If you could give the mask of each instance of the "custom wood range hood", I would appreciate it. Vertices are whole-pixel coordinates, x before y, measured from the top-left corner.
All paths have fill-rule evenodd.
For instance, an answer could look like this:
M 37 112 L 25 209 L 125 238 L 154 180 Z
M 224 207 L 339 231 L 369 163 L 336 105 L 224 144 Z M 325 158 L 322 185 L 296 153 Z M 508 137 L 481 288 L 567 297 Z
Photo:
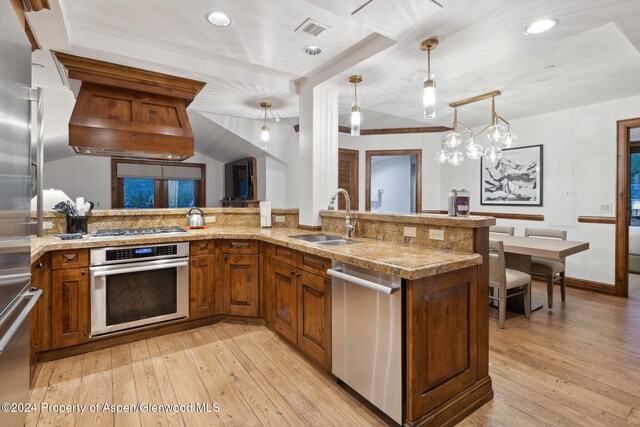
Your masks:
M 55 58 L 64 67 L 73 90 L 79 80 L 81 84 L 69 124 L 69 144 L 78 154 L 125 157 L 183 160 L 194 155 L 194 138 L 187 114 L 186 108 L 206 83 L 57 52 Z

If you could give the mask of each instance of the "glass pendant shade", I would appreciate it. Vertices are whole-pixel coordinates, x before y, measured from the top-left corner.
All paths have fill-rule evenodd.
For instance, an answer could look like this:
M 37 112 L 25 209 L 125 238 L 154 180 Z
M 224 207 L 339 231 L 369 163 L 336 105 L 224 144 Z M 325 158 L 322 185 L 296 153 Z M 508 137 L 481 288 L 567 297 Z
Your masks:
M 432 80 L 433 74 L 424 81 L 423 92 L 423 119 L 432 119 L 436 117 L 436 97 L 435 82 L 436 81 Z
M 469 159 L 476 160 L 482 157 L 484 151 L 482 146 L 478 143 L 478 139 L 475 137 L 471 137 L 467 140 L 466 149 L 466 154 Z
M 269 128 L 265 125 L 266 126 L 262 126 L 260 137 L 260 138 L 263 143 L 263 149 L 266 148 L 266 144 L 269 140 L 270 136 Z
M 505 138 L 508 132 L 507 127 L 501 124 L 497 123 L 492 125 L 488 132 L 488 137 L 490 141 L 495 142 L 502 142 Z
M 489 162 L 493 163 L 499 161 L 502 157 L 502 149 L 496 146 L 492 145 L 493 146 L 488 147 L 484 154 L 484 159 Z
M 459 146 L 462 142 L 462 138 L 460 134 L 456 132 L 450 132 L 446 137 L 444 142 L 447 146 L 451 148 L 455 148 Z
M 464 156 L 462 152 L 458 151 L 455 151 L 448 154 L 448 161 L 451 165 L 456 166 L 461 164 L 464 160 Z
M 436 153 L 436 159 L 438 163 L 442 164 L 448 161 L 449 152 L 443 149 L 442 149 L 437 152 Z
M 518 135 L 514 133 L 510 132 L 508 132 L 504 140 L 502 142 L 503 146 L 508 147 L 510 147 L 515 146 L 518 140 Z
M 354 105 L 353 107 L 352 105 L 351 118 L 351 135 L 354 136 L 359 136 L 360 134 L 361 115 L 360 108 L 358 105 Z

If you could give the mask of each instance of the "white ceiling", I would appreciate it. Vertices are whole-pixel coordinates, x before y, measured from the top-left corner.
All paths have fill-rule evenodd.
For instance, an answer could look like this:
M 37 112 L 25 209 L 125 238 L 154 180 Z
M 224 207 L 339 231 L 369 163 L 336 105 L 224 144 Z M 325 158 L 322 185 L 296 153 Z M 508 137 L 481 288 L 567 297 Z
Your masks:
M 432 71 L 436 73 L 438 92 L 437 117 L 428 124 L 450 125 L 452 118 L 449 102 L 497 89 L 504 93 L 496 100 L 498 112 L 507 120 L 640 94 L 640 0 L 616 0 L 614 4 L 597 0 L 494 0 L 490 1 L 442 0 L 443 10 L 430 0 L 374 0 L 352 17 L 351 12 L 366 0 L 201 0 L 125 1 L 50 0 L 53 9 L 29 14 L 29 20 L 40 43 L 46 48 L 206 81 L 207 85 L 191 106 L 191 110 L 257 119 L 263 114 L 257 102 L 268 98 L 274 105 L 269 114 L 293 123 L 299 111 L 294 82 L 329 66 L 368 37 L 378 34 L 390 39 L 392 45 L 327 81 L 340 91 L 340 114 L 349 112 L 353 88 L 346 78 L 355 73 L 365 76 L 359 90 L 363 113 L 363 128 L 416 126 L 427 125 L 420 112 L 421 82 L 426 66 L 426 54 L 418 49 L 421 41 L 437 35 L 441 44 L 432 54 Z M 488 103 L 461 107 L 459 117 L 463 123 L 478 127 L 488 120 Z M 537 36 L 525 36 L 522 31 L 530 22 L 543 17 L 559 18 L 558 28 Z M 308 17 L 331 27 L 316 38 L 293 30 Z M 226 28 L 213 27 L 205 19 L 206 11 L 222 10 L 232 18 L 232 25 Z M 318 44 L 324 52 L 312 58 L 301 51 L 307 44 Z

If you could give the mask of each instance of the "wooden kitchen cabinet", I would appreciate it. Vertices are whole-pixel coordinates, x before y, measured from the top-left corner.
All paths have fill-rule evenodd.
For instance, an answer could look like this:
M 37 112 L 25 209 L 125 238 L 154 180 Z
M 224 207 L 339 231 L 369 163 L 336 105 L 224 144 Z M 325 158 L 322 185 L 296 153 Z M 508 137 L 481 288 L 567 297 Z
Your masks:
M 330 370 L 331 366 L 331 284 L 329 280 L 299 269 L 298 278 L 298 347 L 304 352 L 323 366 Z
M 407 337 L 406 363 L 407 369 L 407 419 L 415 421 L 429 413 L 453 397 L 461 395 L 478 381 L 478 354 L 477 350 L 478 330 L 478 303 L 486 304 L 486 299 L 478 299 L 478 268 L 472 267 L 408 282 L 406 299 L 407 309 L 406 319 Z
M 298 320 L 297 307 L 298 303 L 297 296 L 297 272 L 295 268 L 274 259 L 271 264 L 266 281 L 268 285 L 266 292 L 267 305 L 266 312 L 266 319 L 269 325 L 273 327 L 278 333 L 293 343 L 297 343 L 297 324 Z
M 51 287 L 52 291 L 51 299 L 52 305 L 51 330 L 51 341 L 53 349 L 60 348 L 83 343 L 88 341 L 89 317 L 89 274 L 87 267 L 55 270 L 52 273 Z
M 256 254 L 230 253 L 222 253 L 222 297 L 223 301 L 222 308 L 224 314 L 233 315 L 255 317 L 259 316 L 259 259 L 256 246 Z M 246 250 L 246 246 L 241 246 L 242 253 Z
M 203 318 L 213 316 L 215 313 L 215 255 L 205 255 L 203 256 L 192 256 L 190 264 L 190 276 L 189 283 L 190 287 L 189 296 L 189 315 L 191 319 Z
M 30 314 L 30 357 L 32 369 L 36 367 L 37 353 L 51 349 L 51 258 L 49 252 L 35 262 L 31 267 L 32 278 L 30 287 L 44 291 Z
M 328 259 L 278 246 L 271 246 L 267 254 L 271 259 L 266 263 L 265 282 L 265 316 L 268 325 L 279 334 L 289 340 L 312 359 L 329 370 L 331 369 L 331 283 L 323 268 L 331 264 Z

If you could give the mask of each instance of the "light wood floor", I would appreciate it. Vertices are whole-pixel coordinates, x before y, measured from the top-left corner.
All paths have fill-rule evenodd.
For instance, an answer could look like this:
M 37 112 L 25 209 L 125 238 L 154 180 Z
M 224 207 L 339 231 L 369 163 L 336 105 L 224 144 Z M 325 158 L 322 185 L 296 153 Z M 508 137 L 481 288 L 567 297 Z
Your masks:
M 46 363 L 41 366 L 32 397 L 33 402 L 90 404 L 94 403 L 133 404 L 140 402 L 168 404 L 185 404 L 191 402 L 219 402 L 219 413 L 94 413 L 57 415 L 44 412 L 30 414 L 27 425 L 91 426 L 96 425 L 121 426 L 192 426 L 225 424 L 248 425 L 383 425 L 380 421 L 332 380 L 265 327 L 232 325 L 224 323 Z M 497 328 L 497 310 L 490 309 L 490 372 L 496 397 L 462 422 L 463 426 L 510 426 L 533 425 L 578 426 L 598 425 L 615 426 L 640 425 L 640 300 L 626 300 L 568 288 L 566 304 L 562 304 L 557 296 L 554 310 L 543 309 L 533 313 L 530 320 L 515 315 L 508 317 L 504 331 Z M 533 290 L 538 299 L 545 299 L 544 283 L 536 283 Z

